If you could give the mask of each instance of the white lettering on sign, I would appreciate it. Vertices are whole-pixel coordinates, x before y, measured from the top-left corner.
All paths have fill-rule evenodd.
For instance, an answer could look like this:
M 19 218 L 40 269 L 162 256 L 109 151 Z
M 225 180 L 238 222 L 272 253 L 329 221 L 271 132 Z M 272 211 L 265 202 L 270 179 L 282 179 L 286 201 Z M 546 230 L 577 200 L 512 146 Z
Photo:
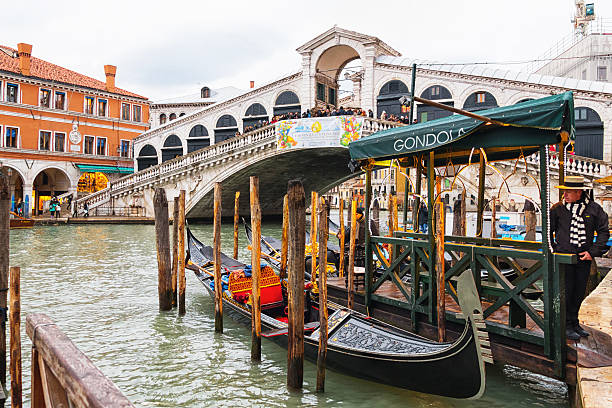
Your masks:
M 397 139 L 394 143 L 394 148 L 397 152 L 409 150 L 416 150 L 420 148 L 424 148 L 446 144 L 454 140 L 454 138 L 459 137 L 466 133 L 463 128 L 461 128 L 453 135 L 453 130 L 441 131 L 436 134 L 432 133 L 408 137 L 404 139 Z

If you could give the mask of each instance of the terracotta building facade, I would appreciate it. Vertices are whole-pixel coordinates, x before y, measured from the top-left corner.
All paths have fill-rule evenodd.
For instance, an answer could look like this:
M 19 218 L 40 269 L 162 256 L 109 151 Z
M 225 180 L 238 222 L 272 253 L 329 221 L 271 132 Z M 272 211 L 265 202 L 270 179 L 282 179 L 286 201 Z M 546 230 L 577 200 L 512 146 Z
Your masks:
M 116 66 L 104 65 L 105 81 L 101 81 L 31 56 L 32 45 L 20 43 L 16 49 L 0 45 L 0 160 L 0 164 L 10 174 L 11 192 L 14 210 L 19 207 L 26 213 L 40 213 L 44 207 L 43 203 L 54 196 L 86 194 L 105 187 L 108 181 L 133 172 L 133 149 L 132 140 L 149 128 L 149 102 L 147 98 L 115 86 Z

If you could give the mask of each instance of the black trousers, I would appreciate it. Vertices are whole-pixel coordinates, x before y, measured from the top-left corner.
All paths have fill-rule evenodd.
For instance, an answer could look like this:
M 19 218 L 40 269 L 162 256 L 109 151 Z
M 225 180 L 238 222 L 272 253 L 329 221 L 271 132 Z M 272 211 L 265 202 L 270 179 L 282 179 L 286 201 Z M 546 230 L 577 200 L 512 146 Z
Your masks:
M 591 261 L 579 261 L 574 265 L 565 265 L 565 282 L 566 304 L 566 319 L 567 327 L 570 328 L 578 324 L 578 313 L 582 302 L 585 296 L 586 288 L 591 266 Z

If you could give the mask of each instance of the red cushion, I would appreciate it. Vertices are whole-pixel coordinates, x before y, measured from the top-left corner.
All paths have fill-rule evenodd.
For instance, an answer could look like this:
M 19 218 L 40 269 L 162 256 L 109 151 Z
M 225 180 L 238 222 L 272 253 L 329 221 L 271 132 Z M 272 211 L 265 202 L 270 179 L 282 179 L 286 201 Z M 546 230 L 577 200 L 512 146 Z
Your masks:
M 264 305 L 281 302 L 283 300 L 281 287 L 282 286 L 277 285 L 266 287 L 261 289 L 261 296 L 260 301 L 262 306 Z

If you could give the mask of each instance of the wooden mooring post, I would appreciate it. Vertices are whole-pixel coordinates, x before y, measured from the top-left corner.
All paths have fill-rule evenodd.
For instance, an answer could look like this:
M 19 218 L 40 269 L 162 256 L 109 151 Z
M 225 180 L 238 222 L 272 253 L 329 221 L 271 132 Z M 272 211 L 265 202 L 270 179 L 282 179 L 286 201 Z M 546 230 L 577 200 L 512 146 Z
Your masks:
M 6 328 L 7 306 L 7 294 L 9 279 L 9 232 L 10 222 L 9 215 L 11 200 L 10 194 L 9 179 L 4 169 L 0 168 L 0 382 L 3 388 L 6 389 Z
M 261 253 L 261 212 L 259 200 L 259 180 L 257 176 L 250 176 L 250 201 L 251 217 L 252 239 L 251 264 L 252 270 L 251 316 L 251 330 L 252 334 L 251 357 L 251 361 L 261 361 L 261 308 L 260 299 Z
M 316 282 L 317 260 L 316 244 L 317 242 L 317 211 L 318 195 L 316 191 L 311 191 L 311 226 L 310 230 L 311 252 L 311 282 Z
M 21 331 L 20 333 L 21 322 L 20 318 L 21 314 L 20 293 L 20 267 L 11 267 L 10 272 L 10 362 L 11 392 L 11 406 L 14 408 L 21 408 L 22 404 L 22 369 L 21 346 Z
M 169 233 L 168 204 L 165 190 L 161 188 L 156 188 L 154 196 L 155 227 L 156 235 L 156 242 L 158 266 L 158 286 L 159 310 L 163 311 L 172 309 L 172 294 L 171 271 L 171 263 L 170 250 Z
M 173 307 L 178 306 L 177 299 L 177 295 L 178 263 L 178 230 L 179 208 L 179 196 L 174 197 L 173 222 L 172 263 L 172 273 L 171 277 L 172 283 L 172 299 Z
M 436 243 L 436 252 L 437 302 L 437 315 L 438 337 L 438 342 L 443 342 L 446 336 L 445 307 L 445 263 L 444 254 L 445 250 L 444 246 L 445 228 L 445 206 L 443 201 L 439 200 L 436 203 L 436 233 L 435 237 Z
M 321 198 L 318 211 L 319 223 L 319 249 L 318 253 L 319 259 L 319 278 L 318 282 L 319 296 L 319 320 L 320 324 L 319 329 L 318 355 L 317 362 L 317 373 L 316 392 L 324 392 L 327 347 L 328 337 L 328 319 L 327 296 L 327 252 L 328 230 L 328 213 L 327 204 L 324 198 Z
M 339 204 L 339 222 L 340 244 L 340 251 L 339 272 L 338 270 L 339 277 L 344 277 L 345 261 L 345 238 L 344 215 L 344 200 L 340 197 Z
M 357 233 L 357 229 L 358 227 L 356 218 L 357 202 L 353 199 L 351 203 L 350 226 L 351 226 L 350 233 L 348 268 L 347 302 L 347 306 L 349 309 L 353 309 L 354 291 L 354 280 L 355 256 Z
M 239 203 L 240 191 L 235 192 L 234 209 L 234 222 L 233 237 L 234 241 L 233 252 L 233 258 L 238 260 L 238 255 L 239 233 Z
M 185 268 L 185 190 L 181 190 L 179 194 L 179 206 L 178 229 L 178 301 L 179 315 L 185 315 L 186 311 L 185 298 L 186 285 Z
M 283 201 L 283 217 L 282 226 L 281 249 L 281 258 L 279 276 L 281 280 L 287 278 L 287 271 L 288 249 L 288 239 L 289 217 L 288 201 L 288 197 L 289 196 L 285 195 Z
M 304 280 L 305 258 L 305 195 L 302 183 L 298 180 L 290 180 L 288 184 L 289 240 L 288 285 L 288 345 L 287 368 L 287 384 L 290 389 L 301 389 L 303 385 L 304 339 Z
M 114 407 L 121 408 L 134 407 L 131 403 L 121 392 L 92 362 L 86 355 L 82 353 L 51 319 L 44 314 L 34 313 L 28 315 L 26 319 L 26 332 L 32 342 L 31 408 L 61 407 L 88 408 L 99 408 Z
M 213 243 L 214 253 L 213 257 L 214 265 L 214 283 L 215 305 L 215 332 L 222 333 L 223 331 L 223 314 L 222 293 L 221 270 L 221 196 L 221 183 L 216 182 L 214 186 L 214 213 L 213 236 Z

